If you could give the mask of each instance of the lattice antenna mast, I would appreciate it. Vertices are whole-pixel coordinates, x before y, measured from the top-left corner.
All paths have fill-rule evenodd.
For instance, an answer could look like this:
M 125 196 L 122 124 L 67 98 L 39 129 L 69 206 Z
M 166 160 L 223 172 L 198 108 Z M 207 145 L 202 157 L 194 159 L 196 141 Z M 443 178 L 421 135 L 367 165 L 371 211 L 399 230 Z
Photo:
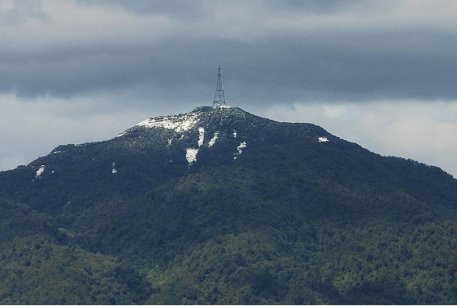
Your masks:
M 221 74 L 221 68 L 219 65 L 218 72 L 218 76 L 217 80 L 216 89 L 215 95 L 213 103 L 213 107 L 218 106 L 226 105 L 226 102 L 223 88 Z

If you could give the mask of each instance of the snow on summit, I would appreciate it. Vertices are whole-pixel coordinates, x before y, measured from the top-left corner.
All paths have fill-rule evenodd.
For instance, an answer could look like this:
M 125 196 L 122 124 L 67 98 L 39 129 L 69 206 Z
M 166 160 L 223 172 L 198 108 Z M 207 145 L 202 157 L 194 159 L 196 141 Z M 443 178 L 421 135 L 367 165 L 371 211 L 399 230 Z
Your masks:
M 241 142 L 239 146 L 237 148 L 238 154 L 241 154 L 242 153 L 242 149 L 245 148 L 246 148 L 247 145 L 245 141 Z
M 209 142 L 208 145 L 208 147 L 212 147 L 216 142 L 216 139 L 217 141 L 219 135 L 218 132 L 215 132 L 213 135 L 213 136 Z
M 136 125 L 139 126 L 143 126 L 147 128 L 152 128 L 156 127 L 175 130 L 173 131 L 178 132 L 182 132 L 190 130 L 194 127 L 198 120 L 198 113 L 190 113 L 182 115 L 162 116 L 153 118 L 149 118 Z
M 199 127 L 198 129 L 199 133 L 198 146 L 200 147 L 202 146 L 204 142 L 204 138 L 205 130 L 203 127 Z
M 36 172 L 36 178 L 40 177 L 44 172 L 45 168 L 45 165 L 41 165 L 37 171 Z
M 247 147 L 247 145 L 245 141 L 243 141 L 243 143 L 242 141 L 238 147 L 237 145 L 237 152 L 235 154 L 234 159 L 237 159 L 237 155 L 238 157 L 243 151 L 243 149 Z
M 199 150 L 200 149 L 191 148 L 187 148 L 186 151 L 186 161 L 187 159 L 189 166 L 197 160 L 197 154 Z

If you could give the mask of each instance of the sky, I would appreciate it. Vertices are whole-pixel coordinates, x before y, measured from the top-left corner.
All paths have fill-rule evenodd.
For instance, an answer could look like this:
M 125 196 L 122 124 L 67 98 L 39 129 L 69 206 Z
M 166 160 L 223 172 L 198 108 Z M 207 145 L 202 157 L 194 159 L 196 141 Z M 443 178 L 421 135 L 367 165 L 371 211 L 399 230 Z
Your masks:
M 120 132 L 150 116 L 189 112 L 197 106 L 211 104 L 214 94 L 218 64 L 222 66 L 225 92 L 228 103 L 264 117 L 284 121 L 316 123 L 336 135 L 384 155 L 405 157 L 439 167 L 457 177 L 457 2 L 453 0 L 385 0 L 381 1 L 283 0 L 206 0 L 131 0 L 0 0 L 0 161 L 0 170 L 8 170 L 47 154 L 57 145 L 110 139 Z

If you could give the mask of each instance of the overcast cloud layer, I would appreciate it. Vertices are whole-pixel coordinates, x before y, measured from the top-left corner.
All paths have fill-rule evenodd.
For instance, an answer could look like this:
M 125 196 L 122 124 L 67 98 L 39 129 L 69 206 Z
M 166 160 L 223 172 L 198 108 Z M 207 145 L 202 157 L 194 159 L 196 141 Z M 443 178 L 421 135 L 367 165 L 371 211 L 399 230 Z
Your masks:
M 222 64 L 227 98 L 233 104 L 275 119 L 317 123 L 337 135 L 357 142 L 382 154 L 400 155 L 443 167 L 447 171 L 457 175 L 457 164 L 454 160 L 457 140 L 457 106 L 457 2 L 452 0 L 358 1 L 213 1 L 160 1 L 138 0 L 132 1 L 0 0 L 0 169 L 8 169 L 47 153 L 58 144 L 106 139 L 149 115 L 189 111 L 198 105 L 210 103 L 214 88 L 216 66 Z

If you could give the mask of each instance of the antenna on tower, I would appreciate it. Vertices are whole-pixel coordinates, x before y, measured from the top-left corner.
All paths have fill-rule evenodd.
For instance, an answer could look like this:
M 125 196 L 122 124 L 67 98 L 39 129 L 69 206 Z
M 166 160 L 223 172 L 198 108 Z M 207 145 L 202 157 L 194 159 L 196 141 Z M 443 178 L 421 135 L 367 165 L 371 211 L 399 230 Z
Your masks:
M 215 95 L 213 103 L 213 107 L 219 107 L 223 105 L 226 105 L 226 102 L 223 88 L 221 75 L 221 68 L 219 64 L 218 71 L 218 75 L 216 87 Z

